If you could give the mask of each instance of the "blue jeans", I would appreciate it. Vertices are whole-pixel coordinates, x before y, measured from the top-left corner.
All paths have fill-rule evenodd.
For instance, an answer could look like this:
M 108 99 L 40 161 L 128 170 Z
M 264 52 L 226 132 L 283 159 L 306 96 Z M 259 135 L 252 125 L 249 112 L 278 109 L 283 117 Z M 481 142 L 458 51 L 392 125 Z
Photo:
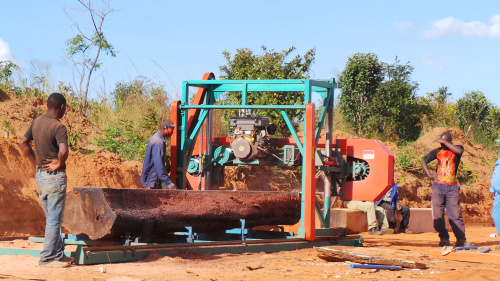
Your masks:
M 498 233 L 500 236 L 500 193 L 495 193 L 494 202 L 492 212 L 492 216 Z
M 46 217 L 45 237 L 44 242 L 44 248 L 40 255 L 40 262 L 44 263 L 64 259 L 64 243 L 61 237 L 61 226 L 65 203 L 66 197 L 67 178 L 65 170 L 59 170 L 55 172 L 51 173 L 38 169 L 36 173 L 37 192 Z
M 449 240 L 449 234 L 446 228 L 444 214 L 445 208 L 452 229 L 457 240 L 466 240 L 465 229 L 460 202 L 460 187 L 456 185 L 452 185 L 442 184 L 434 182 L 432 185 L 432 194 L 431 198 L 432 212 L 435 230 L 438 232 L 441 240 Z

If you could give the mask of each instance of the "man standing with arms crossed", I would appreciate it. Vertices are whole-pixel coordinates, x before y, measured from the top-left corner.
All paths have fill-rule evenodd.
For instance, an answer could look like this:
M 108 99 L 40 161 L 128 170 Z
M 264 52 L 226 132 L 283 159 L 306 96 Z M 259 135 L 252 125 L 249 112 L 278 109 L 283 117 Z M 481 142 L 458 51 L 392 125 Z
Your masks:
M 42 115 L 35 119 L 19 143 L 20 147 L 27 156 L 35 156 L 37 165 L 36 177 L 37 191 L 43 209 L 46 217 L 46 222 L 44 242 L 44 248 L 40 255 L 38 266 L 47 267 L 67 267 L 74 259 L 71 257 L 66 257 L 64 253 L 64 243 L 61 237 L 61 226 L 66 196 L 67 179 L 65 162 L 68 156 L 67 133 L 66 127 L 58 120 L 64 116 L 66 109 L 66 99 L 59 93 L 52 93 L 47 100 L 47 111 Z M 31 145 L 32 139 L 34 142 L 35 151 L 33 152 Z
M 431 202 L 434 225 L 435 230 L 439 233 L 440 241 L 439 246 L 450 246 L 449 234 L 446 228 L 444 214 L 445 208 L 452 229 L 457 240 L 455 246 L 462 246 L 471 245 L 466 240 L 465 229 L 460 202 L 460 188 L 457 184 L 456 176 L 461 158 L 464 151 L 463 146 L 452 144 L 452 136 L 450 132 L 444 132 L 435 142 L 440 143 L 441 147 L 434 149 L 421 160 L 421 166 L 428 177 L 433 178 Z M 431 173 L 427 165 L 430 162 L 437 159 L 437 164 L 436 173 Z

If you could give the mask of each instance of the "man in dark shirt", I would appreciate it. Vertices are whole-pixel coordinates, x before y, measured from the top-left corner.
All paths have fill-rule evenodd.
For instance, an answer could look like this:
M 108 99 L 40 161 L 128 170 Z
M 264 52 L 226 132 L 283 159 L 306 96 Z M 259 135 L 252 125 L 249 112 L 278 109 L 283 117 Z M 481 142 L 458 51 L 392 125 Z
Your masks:
M 152 189 L 177 189 L 176 185 L 171 181 L 166 168 L 167 161 L 166 148 L 166 137 L 170 137 L 175 127 L 174 123 L 169 119 L 165 119 L 160 122 L 159 129 L 150 139 L 147 146 L 143 163 L 143 167 L 141 177 L 141 182 L 144 187 L 148 187 Z
M 35 156 L 37 167 L 36 176 L 37 192 L 46 217 L 46 222 L 44 244 L 44 248 L 40 255 L 38 266 L 49 267 L 67 267 L 74 259 L 71 257 L 66 257 L 64 253 L 64 243 L 61 237 L 61 226 L 66 196 L 67 179 L 65 163 L 68 157 L 67 134 L 66 127 L 58 120 L 64 116 L 66 109 L 66 101 L 63 95 L 56 93 L 52 93 L 47 100 L 47 111 L 42 115 L 35 119 L 20 141 L 19 145 L 25 154 L 29 156 Z M 34 142 L 35 152 L 33 152 L 31 145 L 32 139 Z
M 465 229 L 460 202 L 460 188 L 457 184 L 456 176 L 461 158 L 464 150 L 463 146 L 453 144 L 450 132 L 444 132 L 435 142 L 441 143 L 441 147 L 434 149 L 421 160 L 421 165 L 428 177 L 433 178 L 431 202 L 435 230 L 439 233 L 440 241 L 439 246 L 450 246 L 449 234 L 446 228 L 444 214 L 445 208 L 452 229 L 457 240 L 456 246 L 471 245 L 466 240 Z M 431 173 L 427 165 L 430 162 L 437 159 L 437 164 L 436 173 Z
M 376 201 L 375 205 L 381 207 L 387 211 L 387 217 L 389 228 L 395 230 L 397 226 L 395 211 L 402 215 L 402 219 L 400 225 L 399 232 L 403 232 L 409 234 L 414 233 L 408 229 L 408 226 L 410 218 L 410 209 L 406 206 L 400 204 L 399 199 L 399 195 L 397 190 L 398 186 L 394 183 L 393 185 L 380 200 Z

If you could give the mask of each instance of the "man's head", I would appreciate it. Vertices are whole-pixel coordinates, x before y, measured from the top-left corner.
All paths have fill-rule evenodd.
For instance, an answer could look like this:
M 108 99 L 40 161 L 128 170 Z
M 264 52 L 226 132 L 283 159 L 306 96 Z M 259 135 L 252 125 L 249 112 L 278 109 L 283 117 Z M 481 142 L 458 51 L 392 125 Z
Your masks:
M 450 132 L 448 131 L 445 132 L 440 135 L 440 139 L 445 140 L 451 143 L 452 143 L 452 136 Z M 443 144 L 440 145 L 444 148 L 447 148 L 447 146 Z
M 173 133 L 175 126 L 175 125 L 171 119 L 166 118 L 161 121 L 160 120 L 159 129 L 161 133 L 162 131 L 163 136 L 169 136 Z
M 48 111 L 56 115 L 59 119 L 63 117 L 65 113 L 66 109 L 66 100 L 64 96 L 62 94 L 58 93 L 52 93 L 48 98 L 47 103 Z

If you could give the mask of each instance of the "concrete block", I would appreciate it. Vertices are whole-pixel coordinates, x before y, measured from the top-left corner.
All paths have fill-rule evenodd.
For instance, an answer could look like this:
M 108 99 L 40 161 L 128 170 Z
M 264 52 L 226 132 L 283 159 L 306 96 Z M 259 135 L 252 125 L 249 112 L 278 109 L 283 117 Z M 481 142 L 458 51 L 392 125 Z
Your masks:
M 368 231 L 368 226 L 366 213 L 362 211 L 358 210 L 354 210 L 343 208 L 332 208 L 330 216 L 330 227 L 345 227 L 347 234 L 352 234 L 357 233 L 364 232 Z
M 332 208 L 331 213 L 331 227 L 345 227 L 347 230 L 347 234 L 359 233 L 368 231 L 368 227 L 366 214 L 362 211 L 343 208 Z M 410 221 L 408 227 L 413 233 L 436 232 L 433 225 L 432 212 L 431 208 L 410 208 Z M 397 227 L 396 230 L 398 230 L 402 218 L 400 214 L 396 212 Z M 446 220 L 446 227 L 451 232 L 451 228 L 447 219 Z
M 410 208 L 410 219 L 408 227 L 412 232 L 416 233 L 435 232 L 433 220 L 432 215 L 432 208 Z M 399 229 L 400 223 L 402 218 L 400 214 L 396 211 L 397 229 Z M 446 216 L 446 228 L 451 232 L 451 227 Z

